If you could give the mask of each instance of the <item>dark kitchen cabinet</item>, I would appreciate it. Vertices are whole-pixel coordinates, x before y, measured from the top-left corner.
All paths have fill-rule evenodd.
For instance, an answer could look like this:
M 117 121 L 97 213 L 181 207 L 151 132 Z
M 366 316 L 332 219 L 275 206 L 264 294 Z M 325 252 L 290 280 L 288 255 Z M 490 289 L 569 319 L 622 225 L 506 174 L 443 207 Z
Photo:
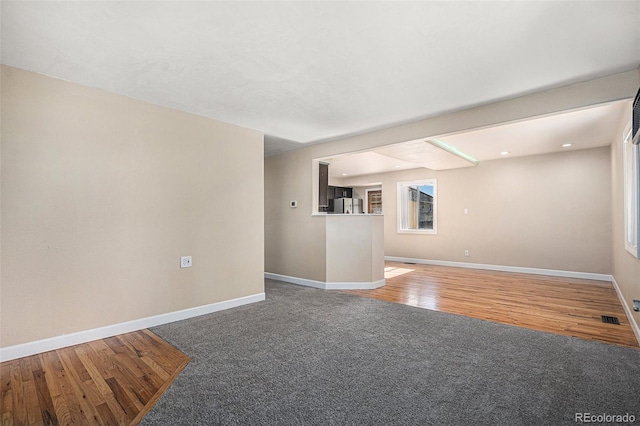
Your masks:
M 328 169 L 329 165 L 324 163 L 319 163 L 319 198 L 318 203 L 319 207 L 319 211 L 327 211 L 329 196 L 329 191 L 328 180 Z
M 347 198 L 352 198 L 353 196 L 353 188 L 341 187 L 329 186 L 328 189 L 328 199 Z

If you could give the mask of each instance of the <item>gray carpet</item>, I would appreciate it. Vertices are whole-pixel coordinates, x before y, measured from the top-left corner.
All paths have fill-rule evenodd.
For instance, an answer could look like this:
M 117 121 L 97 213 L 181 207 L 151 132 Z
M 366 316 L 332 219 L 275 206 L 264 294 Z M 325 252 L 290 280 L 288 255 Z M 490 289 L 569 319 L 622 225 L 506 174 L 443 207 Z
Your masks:
M 369 299 L 333 291 L 325 291 L 266 280 L 266 301 L 158 327 L 152 330 L 192 358 L 190 363 L 144 419 L 142 425 L 386 425 L 550 425 L 575 424 L 574 413 L 609 414 L 632 414 L 640 424 L 640 350 L 615 346 Z

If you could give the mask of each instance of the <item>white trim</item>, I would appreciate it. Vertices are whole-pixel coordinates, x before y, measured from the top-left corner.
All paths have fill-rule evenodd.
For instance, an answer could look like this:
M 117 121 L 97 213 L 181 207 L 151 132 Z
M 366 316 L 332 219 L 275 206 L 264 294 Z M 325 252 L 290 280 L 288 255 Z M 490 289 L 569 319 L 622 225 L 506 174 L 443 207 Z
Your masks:
M 303 286 L 311 287 L 326 290 L 346 290 L 363 289 L 368 290 L 378 288 L 383 286 L 387 283 L 385 279 L 373 282 L 325 282 L 289 276 L 266 272 L 264 274 L 265 278 L 270 279 L 277 280 Z
M 265 292 L 251 295 L 211 304 L 153 316 L 97 328 L 26 343 L 7 347 L 0 349 L 0 362 L 6 361 L 62 348 L 139 330 L 228 309 L 265 300 Z
M 397 214 L 397 234 L 410 234 L 437 235 L 437 213 L 438 209 L 437 180 L 436 178 L 429 178 L 431 179 L 426 179 L 410 181 L 402 181 L 396 182 Z M 403 188 L 410 186 L 424 186 L 433 186 L 433 229 L 412 229 L 404 228 L 405 217 L 404 212 L 408 202 L 407 193 Z M 419 210 L 419 194 L 418 199 L 417 207 Z
M 636 258 L 640 258 L 640 197 L 638 193 L 640 186 L 640 147 L 631 140 L 632 128 L 631 120 L 630 119 L 625 129 L 622 147 L 623 155 L 624 201 L 625 245 L 625 249 Z M 640 141 L 640 132 L 636 137 Z
M 632 329 L 639 344 L 640 344 L 640 328 L 637 323 L 633 314 L 626 302 L 619 287 L 617 282 L 612 275 L 612 283 L 629 321 Z
M 541 275 L 572 278 L 578 278 L 592 280 L 597 280 L 611 282 L 613 278 L 610 274 L 605 274 L 571 271 L 544 269 L 498 265 L 483 264 L 459 262 L 421 259 L 385 256 L 386 261 L 408 262 L 411 263 L 432 265 L 439 266 L 446 266 L 475 269 L 479 269 L 519 273 Z
M 411 229 L 406 229 L 400 230 L 400 229 L 396 232 L 399 234 L 418 234 L 433 235 L 437 235 L 437 232 L 432 230 L 420 229 L 415 229 L 417 230 Z
M 359 289 L 370 290 L 378 288 L 384 286 L 387 280 L 383 279 L 378 281 L 372 282 L 326 282 L 326 289 L 331 290 L 354 290 Z
M 271 273 L 265 272 L 264 274 L 265 278 L 270 279 L 277 280 L 294 284 L 310 287 L 321 289 L 326 289 L 326 283 L 319 281 L 312 280 Z

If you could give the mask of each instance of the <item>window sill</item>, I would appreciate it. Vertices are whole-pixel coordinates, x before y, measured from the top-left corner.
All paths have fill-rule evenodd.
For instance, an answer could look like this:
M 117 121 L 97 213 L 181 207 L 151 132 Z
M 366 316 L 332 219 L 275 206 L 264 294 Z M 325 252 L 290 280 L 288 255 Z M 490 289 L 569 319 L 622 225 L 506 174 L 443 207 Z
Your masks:
M 399 234 L 410 234 L 429 235 L 437 235 L 437 230 L 404 230 L 398 229 L 397 232 Z

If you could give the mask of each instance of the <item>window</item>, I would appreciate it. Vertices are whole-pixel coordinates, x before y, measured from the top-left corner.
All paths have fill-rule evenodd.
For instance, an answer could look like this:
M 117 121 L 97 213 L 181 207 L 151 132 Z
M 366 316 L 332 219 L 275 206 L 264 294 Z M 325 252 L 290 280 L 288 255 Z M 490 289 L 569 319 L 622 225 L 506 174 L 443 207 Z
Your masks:
M 632 133 L 630 127 L 627 133 L 626 130 L 623 145 L 624 176 L 625 222 L 625 245 L 627 250 L 635 256 L 639 257 L 638 243 L 640 215 L 639 201 L 640 183 L 640 159 L 639 146 L 632 143 Z
M 408 182 L 398 182 L 397 186 L 398 202 L 398 233 L 412 233 L 433 234 L 437 234 L 437 186 L 436 179 L 423 180 Z

